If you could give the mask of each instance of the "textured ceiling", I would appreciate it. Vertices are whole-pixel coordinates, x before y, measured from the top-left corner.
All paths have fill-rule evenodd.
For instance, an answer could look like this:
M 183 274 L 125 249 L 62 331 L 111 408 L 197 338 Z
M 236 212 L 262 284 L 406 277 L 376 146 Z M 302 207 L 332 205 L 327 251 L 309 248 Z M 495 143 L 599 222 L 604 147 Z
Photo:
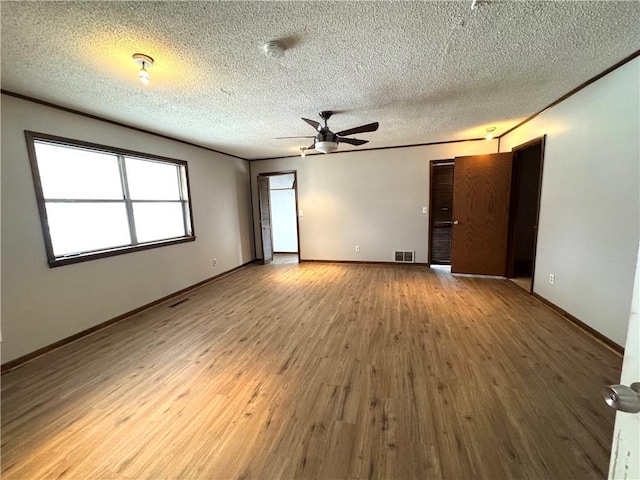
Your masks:
M 640 48 L 640 2 L 502 2 L 487 2 L 475 11 L 469 2 L 176 2 L 1 2 L 1 88 L 247 158 L 262 158 L 296 154 L 309 140 L 275 140 L 279 136 L 313 135 L 314 131 L 300 117 L 317 119 L 319 110 L 339 111 L 328 123 L 333 132 L 379 120 L 379 131 L 357 136 L 371 141 L 364 148 L 412 144 L 481 137 L 490 125 L 499 134 Z M 137 68 L 130 56 L 138 51 L 154 57 L 156 64 L 150 69 L 151 83 L 145 86 L 137 80 Z M 267 58 L 261 49 L 265 41 L 280 39 L 288 48 L 283 59 Z M 358 148 L 341 143 L 340 150 Z

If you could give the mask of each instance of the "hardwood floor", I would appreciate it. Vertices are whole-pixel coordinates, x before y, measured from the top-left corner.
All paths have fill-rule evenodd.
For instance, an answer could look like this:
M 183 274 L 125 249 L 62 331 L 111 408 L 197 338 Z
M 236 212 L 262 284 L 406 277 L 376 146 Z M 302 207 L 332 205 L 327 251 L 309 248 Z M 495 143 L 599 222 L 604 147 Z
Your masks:
M 509 280 L 513 282 L 513 283 L 527 292 L 529 292 L 531 288 L 531 277 L 516 277 L 514 278 L 510 278 Z
M 581 479 L 606 477 L 615 414 L 600 399 L 601 386 L 618 382 L 622 359 L 506 280 L 460 277 L 426 267 L 304 263 L 249 266 L 226 277 L 50 353 L 2 376 L 2 478 L 7 479 L 63 478 L 138 479 L 149 478 L 264 479 L 314 478 Z
M 277 253 L 273 255 L 273 264 L 298 264 L 298 254 Z

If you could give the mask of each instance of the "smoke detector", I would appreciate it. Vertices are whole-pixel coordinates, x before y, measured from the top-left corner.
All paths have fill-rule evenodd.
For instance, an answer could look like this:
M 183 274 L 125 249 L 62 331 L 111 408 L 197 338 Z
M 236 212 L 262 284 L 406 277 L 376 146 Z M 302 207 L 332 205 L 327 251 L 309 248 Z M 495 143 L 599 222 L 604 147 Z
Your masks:
M 283 57 L 285 52 L 286 48 L 283 44 L 277 41 L 268 41 L 264 46 L 264 51 L 266 56 L 270 58 L 279 58 Z

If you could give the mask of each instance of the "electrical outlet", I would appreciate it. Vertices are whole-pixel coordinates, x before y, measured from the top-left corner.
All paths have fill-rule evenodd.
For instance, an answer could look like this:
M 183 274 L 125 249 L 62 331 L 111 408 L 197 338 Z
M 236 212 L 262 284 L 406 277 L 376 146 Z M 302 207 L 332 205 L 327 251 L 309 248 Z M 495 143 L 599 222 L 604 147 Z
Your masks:
M 217 266 L 217 259 L 214 258 L 213 261 L 213 266 Z
M 555 282 L 555 276 L 554 274 L 550 274 L 549 277 L 549 282 L 550 284 L 554 284 Z
M 360 251 L 360 246 L 356 245 L 355 247 L 355 251 L 358 252 Z

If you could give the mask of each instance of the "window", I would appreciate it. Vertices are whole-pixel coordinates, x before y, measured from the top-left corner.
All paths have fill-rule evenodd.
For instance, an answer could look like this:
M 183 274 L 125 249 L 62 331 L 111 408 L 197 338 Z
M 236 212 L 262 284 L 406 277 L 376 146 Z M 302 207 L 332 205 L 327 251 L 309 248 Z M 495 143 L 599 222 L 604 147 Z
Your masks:
M 52 267 L 149 248 L 195 240 L 191 218 L 186 162 L 25 131 L 49 264 Z

